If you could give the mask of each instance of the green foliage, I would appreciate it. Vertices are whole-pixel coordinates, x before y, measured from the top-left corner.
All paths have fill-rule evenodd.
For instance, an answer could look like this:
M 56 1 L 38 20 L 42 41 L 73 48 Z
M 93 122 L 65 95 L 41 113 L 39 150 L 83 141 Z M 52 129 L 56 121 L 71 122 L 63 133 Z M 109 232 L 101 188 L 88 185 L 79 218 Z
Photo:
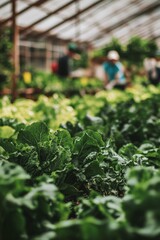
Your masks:
M 50 230 L 51 223 L 66 219 L 69 213 L 68 207 L 63 201 L 63 196 L 59 193 L 57 188 L 46 177 L 45 182 L 38 180 L 38 183 L 33 186 L 31 186 L 25 181 L 30 179 L 29 175 L 19 166 L 15 165 L 15 164 L 3 161 L 1 162 L 0 185 L 0 203 L 1 201 L 0 210 L 0 238 L 4 240 L 17 239 L 31 239 L 35 236 L 46 232 Z
M 120 55 L 122 58 L 124 55 L 124 47 L 117 38 L 112 38 L 112 40 L 102 48 L 94 50 L 93 54 L 92 52 L 92 57 L 95 58 L 97 58 L 106 57 L 108 52 L 112 50 L 116 50 Z
M 155 56 L 158 47 L 155 41 L 153 40 L 144 39 L 137 36 L 132 36 L 134 37 L 131 37 L 126 45 L 122 45 L 118 39 L 114 38 L 112 38 L 112 40 L 102 48 L 94 51 L 93 56 L 94 57 L 105 57 L 110 50 L 116 50 L 119 54 L 121 58 L 121 59 L 125 61 L 127 65 L 127 67 L 130 67 L 132 65 L 142 66 L 143 65 L 143 61 L 145 57 L 151 57 Z
M 149 40 L 143 39 L 137 36 L 133 36 L 129 41 L 126 47 L 127 48 L 126 55 L 127 61 L 131 64 L 136 64 L 141 66 L 145 57 L 150 57 L 155 55 L 157 49 L 157 45 L 156 44 L 153 40 Z
M 0 87 L 6 82 L 9 77 L 10 74 L 12 70 L 11 54 L 12 44 L 12 33 L 10 29 L 8 28 L 1 28 L 0 31 L 0 65 L 0 82 L 1 86 Z
M 159 136 L 160 128 L 160 97 L 159 90 L 148 87 L 144 92 L 136 94 L 131 91 L 120 93 L 114 91 L 99 93 L 95 96 L 76 97 L 69 100 L 57 95 L 52 98 L 41 97 L 37 102 L 26 100 L 16 102 L 11 106 L 6 98 L 1 101 L 1 108 L 10 109 L 11 114 L 16 112 L 23 107 L 23 113 L 29 106 L 29 116 L 25 124 L 18 120 L 8 117 L 0 119 L 0 127 L 9 127 L 13 130 L 12 134 L 2 134 L 0 140 L 0 239 L 5 240 L 29 239 L 38 240 L 68 240 L 72 239 L 83 240 L 106 240 L 138 240 L 160 240 L 160 209 L 159 205 L 160 199 L 159 189 L 160 185 L 160 140 Z M 56 131 L 48 127 L 53 126 L 57 115 L 64 108 L 74 109 L 76 116 L 76 122 L 64 122 Z M 46 120 L 44 121 L 32 122 L 38 117 Z
M 10 60 L 12 45 L 12 38 L 11 40 L 12 35 L 11 30 L 8 28 L 1 28 L 0 33 L 0 50 L 1 54 L 0 59 L 0 64 L 1 72 L 9 70 L 13 69 L 12 68 L 11 62 Z
M 1 145 L 9 155 L 8 160 L 12 162 L 20 164 L 33 178 L 42 175 L 44 172 L 49 174 L 56 170 L 62 169 L 65 163 L 69 162 L 71 157 L 72 140 L 70 137 L 69 133 L 64 130 L 56 132 L 55 135 L 49 135 L 49 130 L 46 125 L 42 122 L 34 123 L 19 131 L 17 139 L 1 139 Z M 66 143 L 67 140 L 67 145 Z
M 125 218 L 130 232 L 136 237 L 140 239 L 145 239 L 145 237 L 148 239 L 158 239 L 160 236 L 160 226 L 159 224 L 160 210 L 158 205 L 160 196 L 157 190 L 160 185 L 160 170 L 156 171 L 152 168 L 139 167 L 129 170 L 127 176 L 127 185 L 128 189 L 127 193 L 122 202 L 122 208 L 125 214 Z M 139 216 L 137 219 L 137 215 Z
M 20 80 L 17 84 L 18 84 L 19 88 L 28 88 L 32 87 L 34 88 L 38 88 L 41 93 L 45 93 L 49 94 L 56 93 L 63 93 L 69 95 L 69 96 L 76 93 L 80 94 L 81 91 L 89 91 L 93 90 L 100 89 L 103 87 L 103 82 L 95 78 L 89 78 L 85 77 L 72 79 L 71 78 L 61 79 L 56 75 L 52 73 L 37 71 L 33 70 L 29 71 L 31 75 L 31 81 L 25 82 L 23 75 L 23 73 Z M 77 65 L 82 68 L 83 67 L 87 67 L 86 59 L 83 59 L 83 54 L 82 56 L 82 60 L 76 61 L 78 60 L 75 61 Z
M 79 68 L 87 68 L 88 66 L 88 56 L 87 51 L 85 51 L 83 50 L 80 56 L 80 59 L 74 60 L 73 61 L 73 67 L 75 70 Z
M 122 58 L 123 58 L 124 54 L 124 49 L 123 49 L 124 47 L 120 42 L 118 39 L 114 38 L 112 38 L 111 42 L 105 46 L 104 46 L 103 50 L 105 54 L 105 57 L 109 51 L 113 50 L 117 51 Z

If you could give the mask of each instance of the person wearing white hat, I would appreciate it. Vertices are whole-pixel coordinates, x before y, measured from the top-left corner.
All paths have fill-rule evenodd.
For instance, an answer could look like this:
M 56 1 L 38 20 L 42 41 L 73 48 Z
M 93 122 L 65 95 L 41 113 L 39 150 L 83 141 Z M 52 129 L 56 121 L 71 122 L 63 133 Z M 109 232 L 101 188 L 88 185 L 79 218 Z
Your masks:
M 124 68 L 122 64 L 119 60 L 120 57 L 119 56 L 118 52 L 114 50 L 110 51 L 109 51 L 107 55 L 107 61 L 103 64 L 104 74 L 104 80 L 105 88 L 108 89 L 108 90 L 113 88 L 114 87 L 118 87 L 122 89 L 124 89 L 126 85 L 126 79 L 124 73 Z

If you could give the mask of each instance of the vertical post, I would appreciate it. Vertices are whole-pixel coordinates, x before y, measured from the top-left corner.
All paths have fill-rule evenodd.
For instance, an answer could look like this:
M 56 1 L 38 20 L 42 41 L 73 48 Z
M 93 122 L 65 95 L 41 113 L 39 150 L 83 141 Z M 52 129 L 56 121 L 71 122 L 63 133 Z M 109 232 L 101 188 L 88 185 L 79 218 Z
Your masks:
M 51 67 L 52 51 L 51 53 L 52 47 L 52 46 L 49 38 L 46 38 L 46 71 L 50 71 Z
M 31 52 L 29 47 L 32 45 L 26 45 L 25 48 L 25 71 L 29 69 L 31 66 Z
M 12 78 L 12 84 L 11 88 L 12 100 L 13 101 L 16 99 L 17 95 L 17 79 L 19 72 L 19 32 L 18 27 L 16 23 L 16 1 L 18 0 L 12 0 L 12 21 L 13 37 L 13 69 L 14 67 Z
M 79 0 L 76 0 L 75 4 L 76 2 L 76 11 L 77 15 L 75 21 L 75 27 L 76 31 L 75 34 L 75 38 L 79 41 L 80 41 L 79 37 L 80 39 L 80 23 L 79 14 L 80 10 L 79 5 Z

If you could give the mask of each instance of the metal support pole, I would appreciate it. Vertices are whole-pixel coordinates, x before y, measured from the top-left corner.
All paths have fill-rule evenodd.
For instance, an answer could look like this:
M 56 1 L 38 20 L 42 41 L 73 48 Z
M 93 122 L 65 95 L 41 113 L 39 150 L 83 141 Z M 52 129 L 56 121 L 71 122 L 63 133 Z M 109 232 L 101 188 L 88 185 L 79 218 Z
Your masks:
M 17 78 L 19 74 L 19 30 L 17 25 L 16 24 L 16 1 L 18 0 L 12 0 L 12 21 L 13 37 L 13 69 L 12 82 L 11 87 L 12 101 L 14 101 L 16 99 L 17 95 Z
M 79 42 L 80 41 L 79 37 L 80 39 L 80 18 L 79 20 L 80 13 L 79 15 L 80 11 L 79 4 L 79 0 L 76 0 L 75 4 L 76 2 L 76 11 L 77 15 L 75 21 L 75 28 L 76 30 L 75 35 L 75 40 L 76 38 Z
M 51 65 L 52 59 L 51 61 L 52 57 L 52 53 L 51 49 L 52 51 L 52 46 L 49 38 L 47 38 L 46 41 L 46 71 L 50 71 L 51 69 Z

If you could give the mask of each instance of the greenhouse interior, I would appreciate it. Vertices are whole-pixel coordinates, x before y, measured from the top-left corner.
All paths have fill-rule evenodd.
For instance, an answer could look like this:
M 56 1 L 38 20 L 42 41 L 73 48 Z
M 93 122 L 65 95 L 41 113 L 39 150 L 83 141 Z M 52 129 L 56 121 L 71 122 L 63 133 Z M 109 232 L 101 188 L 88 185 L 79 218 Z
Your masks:
M 160 0 L 154 0 L 5 0 L 0 0 L 0 240 L 160 240 L 160 234 L 160 57 Z

